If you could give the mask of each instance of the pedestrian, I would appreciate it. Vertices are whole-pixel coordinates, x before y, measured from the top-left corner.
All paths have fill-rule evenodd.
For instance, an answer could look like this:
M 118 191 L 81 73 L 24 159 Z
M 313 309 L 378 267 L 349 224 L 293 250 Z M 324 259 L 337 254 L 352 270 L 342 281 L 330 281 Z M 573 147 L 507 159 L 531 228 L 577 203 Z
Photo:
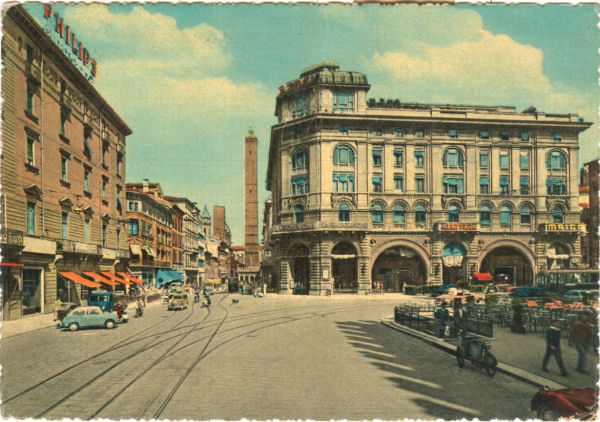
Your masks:
M 576 370 L 579 372 L 584 373 L 584 366 L 585 356 L 588 347 L 592 342 L 593 330 L 591 325 L 587 319 L 582 315 L 580 314 L 570 327 L 569 334 L 569 345 L 574 346 L 577 352 L 578 356 Z
M 560 372 L 562 376 L 566 376 L 567 372 L 562 359 L 560 346 L 561 334 L 560 323 L 557 321 L 553 321 L 550 327 L 546 330 L 545 334 L 546 350 L 543 360 L 542 365 L 542 370 L 548 373 L 547 366 L 548 361 L 552 355 L 555 356 Z
M 244 295 L 245 287 L 245 286 L 243 283 L 240 288 L 241 290 L 241 295 Z
M 59 310 L 61 309 L 62 303 L 61 299 L 58 296 L 57 298 L 54 305 L 54 312 L 55 318 L 53 319 L 58 320 L 59 318 Z
M 434 319 L 438 337 L 443 338 L 445 335 L 447 323 L 449 317 L 449 313 L 446 307 L 446 303 L 442 302 L 434 312 Z
M 464 331 L 465 319 L 465 312 L 462 306 L 462 301 L 459 299 L 454 301 L 454 305 L 453 314 L 454 324 L 456 333 L 462 336 L 466 333 Z

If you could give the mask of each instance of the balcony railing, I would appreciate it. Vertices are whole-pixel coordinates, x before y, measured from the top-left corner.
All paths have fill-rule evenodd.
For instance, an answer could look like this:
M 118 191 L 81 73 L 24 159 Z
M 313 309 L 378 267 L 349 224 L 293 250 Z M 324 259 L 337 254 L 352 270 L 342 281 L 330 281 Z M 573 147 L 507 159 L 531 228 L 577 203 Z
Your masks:
M 0 232 L 0 242 L 2 245 L 17 246 L 24 246 L 24 233 L 20 231 L 11 230 L 7 229 L 2 229 Z
M 102 248 L 98 245 L 80 242 L 72 241 L 67 239 L 63 239 L 58 241 L 59 250 L 62 252 L 75 253 L 94 255 L 102 255 Z
M 32 63 L 27 63 L 26 66 L 26 70 L 27 78 L 33 82 L 39 84 L 41 83 L 41 72 L 40 68 L 36 66 Z

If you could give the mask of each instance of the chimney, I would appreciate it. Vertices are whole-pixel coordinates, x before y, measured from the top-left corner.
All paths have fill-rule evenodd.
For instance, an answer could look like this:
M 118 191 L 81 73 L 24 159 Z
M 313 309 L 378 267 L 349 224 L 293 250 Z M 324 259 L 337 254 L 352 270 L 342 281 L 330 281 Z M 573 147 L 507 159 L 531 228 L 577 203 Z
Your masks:
M 144 193 L 148 193 L 149 189 L 149 180 L 147 179 L 143 179 L 143 191 Z

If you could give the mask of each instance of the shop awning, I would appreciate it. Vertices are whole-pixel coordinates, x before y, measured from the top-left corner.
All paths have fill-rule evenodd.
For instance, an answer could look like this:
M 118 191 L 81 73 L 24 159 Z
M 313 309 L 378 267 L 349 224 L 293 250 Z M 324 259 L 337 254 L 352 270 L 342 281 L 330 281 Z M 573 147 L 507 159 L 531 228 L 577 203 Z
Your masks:
M 17 263 L 2 262 L 1 261 L 0 266 L 10 266 L 19 267 L 23 266 L 23 264 Z
M 473 277 L 477 279 L 479 281 L 491 281 L 493 277 L 488 273 L 473 273 Z
M 183 275 L 177 271 L 173 270 L 158 270 L 156 277 L 156 284 L 158 288 L 163 284 L 168 283 L 174 280 L 178 280 L 183 281 L 184 279 Z
M 113 280 L 126 285 L 132 285 L 133 283 L 116 276 L 116 275 L 109 272 L 102 272 L 102 276 L 103 275 Z
M 118 272 L 117 274 L 124 278 L 128 280 L 139 284 L 143 284 L 143 280 L 141 280 L 133 276 L 122 272 Z
M 148 255 L 154 258 L 156 258 L 156 254 L 153 248 L 148 246 L 143 246 L 142 248 L 146 251 Z
M 97 283 L 93 282 L 82 277 L 75 273 L 71 272 L 59 272 L 59 274 L 66 278 L 75 282 L 91 288 L 97 287 L 101 287 L 101 285 Z
M 142 254 L 141 250 L 140 245 L 132 243 L 133 244 L 129 244 L 129 247 L 132 254 L 137 256 L 141 256 Z
M 206 280 L 204 282 L 205 285 L 210 284 L 220 284 L 221 282 L 221 280 L 217 278 L 218 279 L 214 279 Z
M 94 272 L 83 272 L 83 274 L 89 277 L 90 277 L 96 281 L 101 282 L 105 284 L 113 286 L 118 285 L 120 284 L 118 283 L 113 281 Z

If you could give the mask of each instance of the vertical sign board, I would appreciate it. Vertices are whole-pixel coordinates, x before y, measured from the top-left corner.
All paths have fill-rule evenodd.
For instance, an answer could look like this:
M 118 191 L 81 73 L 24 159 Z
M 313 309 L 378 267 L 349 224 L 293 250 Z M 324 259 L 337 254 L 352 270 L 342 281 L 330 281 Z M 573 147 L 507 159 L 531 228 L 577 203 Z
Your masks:
M 53 8 L 52 4 L 44 4 L 44 13 L 43 15 L 46 20 L 44 27 L 45 32 L 89 82 L 93 82 L 98 73 L 98 65 L 96 60 L 92 58 L 89 52 L 83 45 L 81 41 L 76 38 L 76 34 L 72 31 L 71 27 L 65 23 L 63 18 L 57 13 L 53 13 Z

